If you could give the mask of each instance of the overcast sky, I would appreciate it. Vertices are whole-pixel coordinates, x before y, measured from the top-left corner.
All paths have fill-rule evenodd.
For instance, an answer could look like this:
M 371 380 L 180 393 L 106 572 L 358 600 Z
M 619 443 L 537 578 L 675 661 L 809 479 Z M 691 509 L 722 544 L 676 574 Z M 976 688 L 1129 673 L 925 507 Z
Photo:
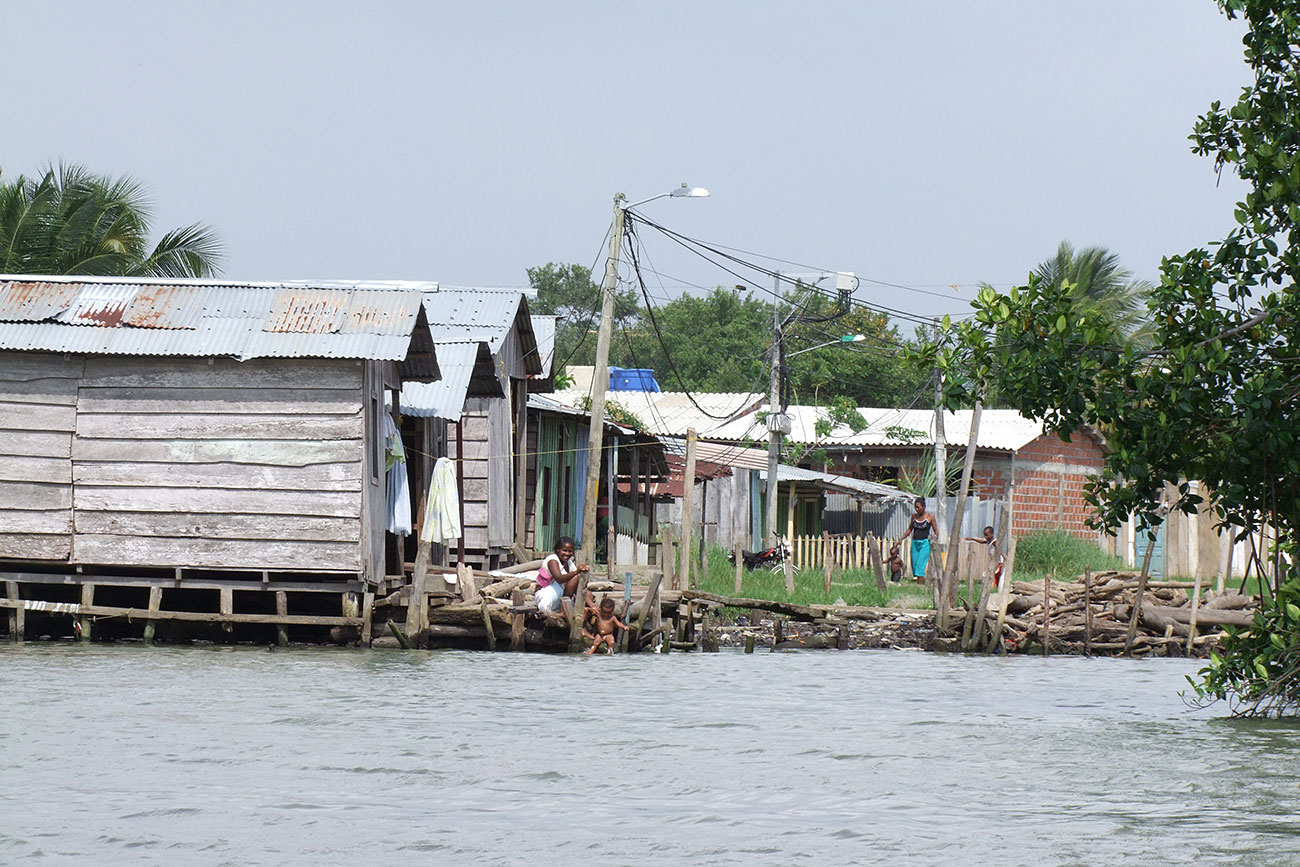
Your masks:
M 1018 283 L 1063 240 L 1109 246 L 1136 274 L 1154 279 L 1161 258 L 1225 235 L 1241 188 L 1227 177 L 1217 189 L 1211 163 L 1190 153 L 1186 136 L 1212 99 L 1232 100 L 1249 75 L 1241 59 L 1241 25 L 1222 18 L 1213 0 L 1020 0 L 1016 2 L 548 2 L 87 2 L 7 0 L 0 7 L 0 81 L 5 103 L 0 168 L 7 177 L 62 160 L 144 181 L 156 202 L 160 228 L 204 221 L 220 230 L 229 251 L 224 274 L 235 279 L 421 279 L 457 285 L 526 285 L 525 268 L 549 261 L 595 263 L 616 191 L 644 199 L 686 182 L 711 189 L 710 199 L 653 201 L 642 212 L 677 231 L 732 247 L 923 291 L 864 283 L 858 297 L 914 313 L 960 312 L 977 282 Z M 687 285 L 733 285 L 738 279 L 645 234 L 656 294 L 674 294 Z

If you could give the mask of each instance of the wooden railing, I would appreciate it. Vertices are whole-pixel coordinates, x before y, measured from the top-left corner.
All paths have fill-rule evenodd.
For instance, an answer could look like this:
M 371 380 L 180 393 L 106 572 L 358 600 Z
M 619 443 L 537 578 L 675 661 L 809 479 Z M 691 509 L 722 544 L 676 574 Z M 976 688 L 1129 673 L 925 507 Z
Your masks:
M 878 540 L 873 535 L 835 534 L 824 533 L 819 536 L 795 536 L 790 542 L 792 564 L 797 569 L 821 569 L 828 558 L 833 569 L 871 569 L 870 551 L 872 543 L 879 543 L 882 563 L 888 560 L 890 547 L 898 545 L 905 564 L 905 578 L 911 578 L 910 540 L 903 544 L 897 539 Z M 959 581 L 978 581 L 983 571 L 992 569 L 995 564 L 984 544 L 964 541 Z M 930 561 L 932 570 L 941 562 L 942 546 L 936 546 Z

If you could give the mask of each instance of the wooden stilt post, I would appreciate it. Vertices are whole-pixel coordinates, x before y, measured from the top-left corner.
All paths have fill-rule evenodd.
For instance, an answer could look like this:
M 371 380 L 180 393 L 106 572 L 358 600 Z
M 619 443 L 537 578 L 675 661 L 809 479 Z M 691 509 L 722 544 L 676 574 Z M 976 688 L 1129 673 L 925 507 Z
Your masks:
M 488 596 L 483 596 L 481 604 L 481 615 L 486 635 L 487 650 L 495 652 L 496 648 L 496 638 L 494 629 L 494 625 L 488 610 Z
M 634 653 L 640 649 L 640 640 L 646 620 L 652 607 L 658 606 L 659 589 L 662 581 L 662 574 L 656 574 L 652 577 L 651 582 L 643 599 L 642 606 L 632 631 L 632 636 L 628 646 Z
M 227 587 L 219 589 L 219 611 L 221 615 L 229 615 L 233 613 L 233 588 Z M 221 623 L 221 628 L 224 633 L 229 634 L 233 633 L 233 623 L 224 619 Z
M 1084 582 L 1084 656 L 1091 656 L 1091 641 L 1093 620 L 1091 606 L 1092 576 L 1090 567 L 1085 567 Z
M 82 614 L 78 619 L 80 626 L 80 641 L 91 642 L 93 635 L 93 618 Z M 89 608 L 94 606 L 95 584 L 82 584 L 81 589 L 81 604 L 83 608 Z
M 275 591 L 276 612 L 278 616 L 287 616 L 287 591 Z M 277 645 L 282 647 L 288 645 L 288 641 L 287 628 L 285 624 L 277 624 Z
M 19 607 L 9 609 L 9 629 L 11 641 L 21 642 L 24 640 L 25 626 L 25 610 Z M 16 602 L 21 598 L 18 583 L 8 579 L 5 583 L 7 598 Z
M 1189 621 L 1186 648 L 1186 655 L 1190 656 L 1192 654 L 1197 633 L 1197 622 L 1202 586 L 1202 577 L 1198 568 L 1194 584 Z
M 362 595 L 362 609 L 360 613 L 362 621 L 361 634 L 361 646 L 367 647 L 371 645 L 373 634 L 373 612 L 375 593 L 371 590 L 366 590 Z
M 661 525 L 661 564 L 669 589 L 675 590 L 679 589 L 679 585 L 677 573 L 677 566 L 676 547 L 672 525 L 666 522 Z
M 157 612 L 160 608 L 162 590 L 162 586 L 154 585 L 149 588 L 148 609 L 151 613 Z M 156 632 L 157 620 L 151 617 L 145 621 L 143 632 L 143 639 L 146 646 L 153 644 Z
M 1042 655 L 1045 657 L 1049 655 L 1049 637 L 1051 602 L 1051 574 L 1044 575 L 1044 597 L 1041 633 L 1040 637 L 1042 642 Z

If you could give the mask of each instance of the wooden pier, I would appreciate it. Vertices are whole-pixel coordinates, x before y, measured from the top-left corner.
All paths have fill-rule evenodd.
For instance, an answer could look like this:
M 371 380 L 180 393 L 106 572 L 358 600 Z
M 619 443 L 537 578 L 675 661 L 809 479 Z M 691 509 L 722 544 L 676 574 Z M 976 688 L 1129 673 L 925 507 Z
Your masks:
M 0 606 L 7 616 L 0 618 L 0 633 L 17 642 L 30 638 L 163 641 L 179 644 L 202 639 L 225 643 L 353 643 L 370 641 L 370 609 L 374 596 L 356 574 L 197 572 L 182 570 L 33 571 L 0 572 Z

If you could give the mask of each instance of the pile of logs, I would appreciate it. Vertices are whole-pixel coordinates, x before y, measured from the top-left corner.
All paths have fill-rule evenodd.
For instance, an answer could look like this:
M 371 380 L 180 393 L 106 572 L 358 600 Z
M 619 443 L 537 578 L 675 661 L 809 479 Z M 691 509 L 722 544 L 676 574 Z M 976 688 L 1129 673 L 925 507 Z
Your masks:
M 954 632 L 960 626 L 959 650 L 1118 655 L 1206 655 L 1219 640 L 1222 625 L 1247 626 L 1252 620 L 1257 599 L 1232 592 L 1200 594 L 1199 583 L 1194 587 L 1178 582 L 1143 582 L 1138 573 L 1110 571 L 1083 575 L 1068 581 L 1047 578 L 1041 582 L 1014 582 L 1005 591 L 986 594 L 977 605 L 968 607 L 963 618 L 952 625 Z

